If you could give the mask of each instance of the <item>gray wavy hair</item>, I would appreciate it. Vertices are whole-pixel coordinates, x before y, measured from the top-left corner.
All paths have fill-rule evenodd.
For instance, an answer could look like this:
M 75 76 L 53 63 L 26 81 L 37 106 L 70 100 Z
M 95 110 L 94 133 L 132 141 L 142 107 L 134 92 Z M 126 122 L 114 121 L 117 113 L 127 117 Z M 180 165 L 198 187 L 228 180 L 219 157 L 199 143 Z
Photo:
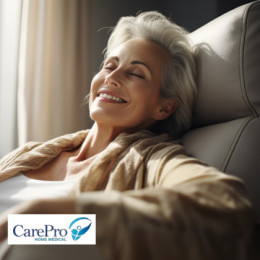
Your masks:
M 176 98 L 178 101 L 178 107 L 172 115 L 166 119 L 157 122 L 150 130 L 156 133 L 156 134 L 167 133 L 173 138 L 177 138 L 191 127 L 193 109 L 197 95 L 195 55 L 187 36 L 188 32 L 184 29 L 168 19 L 163 15 L 155 11 L 141 13 L 135 17 L 131 16 L 122 17 L 113 29 L 104 52 L 105 59 L 109 56 L 113 50 L 126 41 L 135 38 L 142 38 L 154 42 L 166 50 L 170 56 L 170 62 L 166 66 L 163 72 L 162 78 L 161 95 L 166 98 Z

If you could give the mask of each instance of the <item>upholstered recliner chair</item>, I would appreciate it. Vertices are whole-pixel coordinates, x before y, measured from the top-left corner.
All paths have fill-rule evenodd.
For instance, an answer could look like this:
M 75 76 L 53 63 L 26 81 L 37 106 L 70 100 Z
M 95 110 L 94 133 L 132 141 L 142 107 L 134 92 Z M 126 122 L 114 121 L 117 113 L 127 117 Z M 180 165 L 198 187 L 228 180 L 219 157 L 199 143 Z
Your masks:
M 224 172 L 240 177 L 244 181 L 251 199 L 256 209 L 258 223 L 260 223 L 260 112 L 260 1 L 256 1 L 237 8 L 221 16 L 190 34 L 191 39 L 198 49 L 198 84 L 199 92 L 194 117 L 194 129 L 183 136 L 183 143 L 187 152 L 192 156 L 200 159 Z M 260 251 L 259 237 L 256 233 L 258 246 Z
M 202 27 L 190 34 L 191 39 L 198 48 L 198 80 L 199 94 L 194 117 L 195 127 L 183 136 L 183 143 L 188 153 L 227 173 L 235 175 L 243 179 L 256 210 L 258 221 L 260 221 L 260 177 L 260 58 L 260 0 L 240 7 L 225 14 Z M 83 255 L 87 259 L 102 259 L 96 247 L 66 246 L 11 246 L 3 258 L 4 260 L 53 259 L 71 259 L 76 256 L 79 260 Z M 253 252 L 252 259 L 257 259 L 257 252 Z M 258 239 L 258 248 L 260 244 Z

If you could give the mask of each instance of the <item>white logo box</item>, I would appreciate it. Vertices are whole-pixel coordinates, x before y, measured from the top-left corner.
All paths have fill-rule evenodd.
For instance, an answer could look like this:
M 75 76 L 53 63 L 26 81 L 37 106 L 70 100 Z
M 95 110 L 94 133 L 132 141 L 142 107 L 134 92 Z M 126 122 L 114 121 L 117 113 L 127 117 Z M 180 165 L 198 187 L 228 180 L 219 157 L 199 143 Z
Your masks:
M 92 245 L 96 244 L 96 214 L 8 214 L 8 244 L 22 244 L 49 245 L 68 244 L 72 245 L 85 244 Z

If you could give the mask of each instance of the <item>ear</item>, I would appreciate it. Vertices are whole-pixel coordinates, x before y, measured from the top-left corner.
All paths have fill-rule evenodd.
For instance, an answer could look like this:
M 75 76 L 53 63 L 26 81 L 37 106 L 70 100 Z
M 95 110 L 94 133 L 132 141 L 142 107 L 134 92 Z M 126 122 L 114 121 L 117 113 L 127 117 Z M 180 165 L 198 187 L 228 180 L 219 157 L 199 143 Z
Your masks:
M 176 98 L 162 98 L 160 106 L 158 108 L 153 117 L 153 119 L 158 120 L 163 120 L 167 118 L 175 112 L 178 106 L 178 102 Z

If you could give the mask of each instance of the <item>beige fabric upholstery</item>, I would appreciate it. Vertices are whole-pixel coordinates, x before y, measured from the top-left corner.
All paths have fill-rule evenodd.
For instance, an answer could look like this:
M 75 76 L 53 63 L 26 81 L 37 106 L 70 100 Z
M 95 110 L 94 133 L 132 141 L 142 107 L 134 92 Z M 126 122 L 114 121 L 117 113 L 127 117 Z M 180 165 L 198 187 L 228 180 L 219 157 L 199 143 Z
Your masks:
M 199 93 L 195 113 L 195 128 L 183 137 L 183 144 L 190 155 L 194 156 L 223 171 L 238 176 L 244 180 L 250 196 L 254 204 L 260 221 L 260 191 L 259 187 L 260 179 L 260 58 L 260 0 L 237 8 L 221 16 L 190 34 L 191 39 L 198 48 L 198 81 Z

